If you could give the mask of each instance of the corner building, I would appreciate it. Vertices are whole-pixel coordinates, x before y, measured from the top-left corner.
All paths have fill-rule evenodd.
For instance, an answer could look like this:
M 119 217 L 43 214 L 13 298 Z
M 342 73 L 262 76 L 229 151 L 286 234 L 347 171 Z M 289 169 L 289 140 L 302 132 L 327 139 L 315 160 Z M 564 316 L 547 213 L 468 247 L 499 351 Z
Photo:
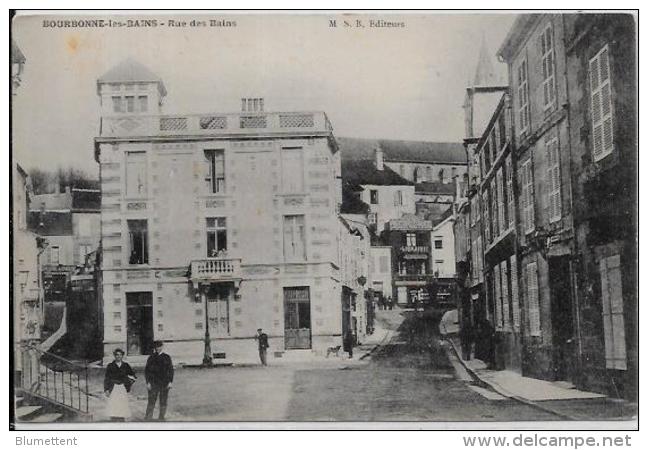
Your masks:
M 339 155 L 331 125 L 323 112 L 265 113 L 262 99 L 243 99 L 241 113 L 162 115 L 160 105 L 166 91 L 163 81 L 139 63 L 128 60 L 106 73 L 97 83 L 102 109 L 100 134 L 95 140 L 95 157 L 100 166 L 102 198 L 101 215 L 103 297 L 104 301 L 104 352 L 106 359 L 117 346 L 126 349 L 130 361 L 150 352 L 153 340 L 163 340 L 175 361 L 193 363 L 202 361 L 207 330 L 215 359 L 241 363 L 257 360 L 256 328 L 263 328 L 269 337 L 271 354 L 278 357 L 293 349 L 322 350 L 341 343 L 340 283 L 336 234 L 341 196 Z

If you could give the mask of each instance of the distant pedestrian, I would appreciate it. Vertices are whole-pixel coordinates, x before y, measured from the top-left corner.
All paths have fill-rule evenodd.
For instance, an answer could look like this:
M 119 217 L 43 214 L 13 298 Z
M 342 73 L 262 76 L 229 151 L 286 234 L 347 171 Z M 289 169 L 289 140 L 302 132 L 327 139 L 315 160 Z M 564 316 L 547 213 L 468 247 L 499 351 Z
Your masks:
M 263 366 L 267 366 L 267 350 L 269 347 L 268 338 L 267 334 L 263 332 L 262 328 L 257 329 L 257 334 L 255 338 L 258 342 L 258 348 L 260 360 Z
M 353 352 L 354 342 L 353 333 L 349 328 L 346 333 L 344 337 L 344 347 L 348 354 L 349 358 L 349 359 L 353 358 Z
M 171 389 L 174 376 L 174 370 L 171 357 L 163 351 L 163 341 L 154 341 L 154 351 L 148 358 L 145 369 L 145 375 L 148 392 L 148 402 L 146 412 L 145 420 L 151 420 L 156 403 L 159 395 L 159 420 L 164 422 L 166 413 L 169 390 Z
M 137 378 L 133 370 L 129 364 L 123 361 L 124 351 L 118 348 L 113 351 L 114 360 L 107 365 L 104 381 L 104 390 L 105 394 L 108 399 L 107 408 L 107 413 L 112 421 L 124 421 L 131 417 L 131 412 L 128 397 L 131 387 Z

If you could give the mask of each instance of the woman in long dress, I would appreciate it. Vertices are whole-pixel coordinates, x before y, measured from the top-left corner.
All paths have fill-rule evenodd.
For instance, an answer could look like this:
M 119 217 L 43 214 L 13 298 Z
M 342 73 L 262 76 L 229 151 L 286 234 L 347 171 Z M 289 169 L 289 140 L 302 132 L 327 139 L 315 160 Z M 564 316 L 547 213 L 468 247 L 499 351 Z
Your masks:
M 132 385 L 136 379 L 135 373 L 129 364 L 123 361 L 124 351 L 118 348 L 113 351 L 114 361 L 108 364 L 105 375 L 104 382 L 104 390 L 108 399 L 107 406 L 107 411 L 108 415 L 112 421 L 124 421 L 132 416 L 131 414 L 128 397 L 128 393 Z

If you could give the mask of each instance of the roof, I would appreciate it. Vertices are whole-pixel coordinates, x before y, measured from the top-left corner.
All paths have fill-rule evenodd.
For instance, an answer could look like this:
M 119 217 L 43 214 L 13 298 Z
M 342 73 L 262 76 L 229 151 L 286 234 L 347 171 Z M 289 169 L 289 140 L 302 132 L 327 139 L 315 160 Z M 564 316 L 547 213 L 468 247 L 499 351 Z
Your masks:
M 447 219 L 453 216 L 454 212 L 453 206 L 451 205 L 447 210 L 443 212 L 439 218 L 434 221 L 434 227 L 438 226 Z
M 369 205 L 368 205 L 360 199 L 354 194 L 354 190 L 349 187 L 345 185 L 342 189 L 342 202 L 340 210 L 341 213 L 352 214 L 365 214 L 369 213 L 370 209 Z
M 162 79 L 147 67 L 132 58 L 127 58 L 109 70 L 102 76 L 98 78 L 97 83 L 128 82 L 157 82 L 161 96 L 165 96 L 167 92 Z
M 30 211 L 28 218 L 28 229 L 42 236 L 70 236 L 73 234 L 72 219 L 72 215 L 69 211 L 67 212 L 50 211 L 43 213 L 39 211 Z
M 459 142 L 440 142 L 372 139 L 337 137 L 337 141 L 341 151 L 342 160 L 349 160 L 374 159 L 374 151 L 379 145 L 383 151 L 385 161 L 394 162 L 413 162 L 457 164 L 466 164 L 463 144 Z
M 522 41 L 522 36 L 529 32 L 533 23 L 541 17 L 541 14 L 519 14 L 496 54 L 507 61 L 515 54 Z
M 473 82 L 473 86 L 502 86 L 508 84 L 504 77 L 505 75 L 506 66 L 496 62 L 494 65 L 494 54 L 491 54 L 486 43 L 486 39 L 482 35 L 482 38 Z
M 387 166 L 382 170 L 378 170 L 375 165 L 373 160 L 347 160 L 342 162 L 342 178 L 347 185 L 406 185 L 404 186 L 414 185 L 414 183 L 402 177 Z
M 84 211 L 99 212 L 101 207 L 101 193 L 99 190 L 87 189 L 72 189 L 72 209 L 75 211 Z
M 415 214 L 405 214 L 398 219 L 394 219 L 388 222 L 388 226 L 389 230 L 432 230 L 432 222 L 424 219 L 420 217 Z
M 456 187 L 454 183 L 427 182 L 422 182 L 415 185 L 415 193 L 431 194 L 454 195 Z

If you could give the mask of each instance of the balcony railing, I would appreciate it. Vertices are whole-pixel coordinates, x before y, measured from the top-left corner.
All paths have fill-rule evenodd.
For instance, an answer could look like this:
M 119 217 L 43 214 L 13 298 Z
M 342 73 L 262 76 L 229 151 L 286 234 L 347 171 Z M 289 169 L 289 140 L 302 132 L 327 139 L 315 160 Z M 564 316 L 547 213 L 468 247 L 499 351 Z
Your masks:
M 400 248 L 400 252 L 403 253 L 426 254 L 430 253 L 429 252 L 430 246 L 401 246 Z
M 211 259 L 195 260 L 191 262 L 191 278 L 195 281 L 223 281 L 236 280 L 241 278 L 241 260 L 236 258 L 209 258 Z
M 100 133 L 101 137 L 165 136 L 192 135 L 222 135 L 260 133 L 279 133 L 296 132 L 329 133 L 333 130 L 325 112 L 274 112 L 272 113 L 233 113 L 211 114 L 171 115 L 143 115 L 137 114 L 102 117 Z

